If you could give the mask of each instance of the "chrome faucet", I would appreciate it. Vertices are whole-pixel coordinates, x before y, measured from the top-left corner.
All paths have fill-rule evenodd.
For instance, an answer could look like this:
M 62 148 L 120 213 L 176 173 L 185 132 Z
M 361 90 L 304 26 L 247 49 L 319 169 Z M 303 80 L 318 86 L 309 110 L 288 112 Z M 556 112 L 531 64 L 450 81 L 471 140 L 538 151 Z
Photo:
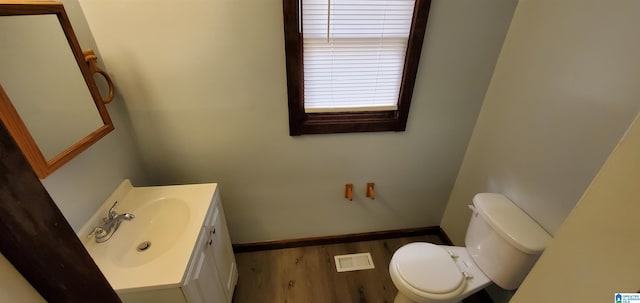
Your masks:
M 135 218 L 134 214 L 126 213 L 119 214 L 114 210 L 118 203 L 116 200 L 113 205 L 109 210 L 107 216 L 102 219 L 102 224 L 94 228 L 94 230 L 89 234 L 89 238 L 95 236 L 95 238 L 97 243 L 101 243 L 106 241 L 110 239 L 115 232 L 119 227 L 121 222 L 125 220 L 129 221 Z

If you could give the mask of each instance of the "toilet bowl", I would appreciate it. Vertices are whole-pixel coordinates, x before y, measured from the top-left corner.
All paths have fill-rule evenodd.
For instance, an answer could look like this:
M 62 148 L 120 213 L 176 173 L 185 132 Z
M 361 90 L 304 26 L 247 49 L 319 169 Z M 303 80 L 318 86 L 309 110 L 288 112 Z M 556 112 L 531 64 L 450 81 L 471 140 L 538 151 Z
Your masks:
M 458 302 L 492 283 L 509 290 L 517 288 L 533 266 L 551 238 L 548 233 L 504 195 L 496 193 L 480 193 L 473 198 L 472 214 L 465 239 L 465 247 L 446 246 L 423 242 L 410 243 L 398 249 L 393 255 L 389 268 L 391 278 L 398 290 L 395 303 L 449 303 Z
M 458 302 L 490 284 L 491 280 L 480 270 L 464 247 L 446 246 L 423 242 L 417 242 L 405 245 L 396 251 L 390 263 L 389 270 L 393 282 L 399 290 L 394 303 L 449 303 Z

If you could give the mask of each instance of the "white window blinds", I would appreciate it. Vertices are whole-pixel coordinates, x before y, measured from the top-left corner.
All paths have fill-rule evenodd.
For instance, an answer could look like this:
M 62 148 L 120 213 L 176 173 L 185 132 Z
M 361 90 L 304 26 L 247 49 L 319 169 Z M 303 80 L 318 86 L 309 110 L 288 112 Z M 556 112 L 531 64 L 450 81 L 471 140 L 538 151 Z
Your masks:
M 302 0 L 302 16 L 304 71 L 304 98 L 305 112 L 395 110 L 397 106 L 405 56 L 412 19 L 415 0 Z

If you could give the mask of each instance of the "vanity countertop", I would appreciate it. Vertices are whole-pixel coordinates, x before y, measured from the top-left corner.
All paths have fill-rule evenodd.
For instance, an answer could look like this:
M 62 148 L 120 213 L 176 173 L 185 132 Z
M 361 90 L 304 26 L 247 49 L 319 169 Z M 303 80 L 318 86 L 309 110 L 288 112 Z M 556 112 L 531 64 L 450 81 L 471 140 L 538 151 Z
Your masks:
M 158 289 L 179 286 L 182 282 L 192 253 L 217 187 L 215 183 L 203 184 L 142 187 L 133 187 L 128 179 L 123 181 L 98 210 L 77 233 L 82 242 L 113 288 L 119 293 L 123 293 L 145 289 Z M 106 214 L 115 201 L 119 201 L 115 209 L 119 213 L 130 213 L 136 215 L 132 221 L 123 221 L 118 229 L 110 239 L 103 243 L 98 243 L 88 235 Z M 151 244 L 147 250 L 137 252 L 136 247 L 148 240 Z

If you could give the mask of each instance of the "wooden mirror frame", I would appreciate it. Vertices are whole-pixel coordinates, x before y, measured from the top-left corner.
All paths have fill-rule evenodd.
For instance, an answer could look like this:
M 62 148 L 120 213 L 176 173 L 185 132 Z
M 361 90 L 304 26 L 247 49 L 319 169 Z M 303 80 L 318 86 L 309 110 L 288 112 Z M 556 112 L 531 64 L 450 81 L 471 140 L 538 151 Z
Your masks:
M 40 15 L 55 14 L 60 23 L 79 68 L 104 124 L 51 159 L 46 159 L 36 142 L 0 84 L 0 118 L 3 122 L 37 175 L 41 179 L 46 177 L 103 137 L 114 129 L 113 123 L 110 118 L 97 86 L 90 71 L 69 19 L 66 13 L 62 3 L 53 1 L 39 1 L 35 2 L 0 2 L 0 16 L 31 15 Z

